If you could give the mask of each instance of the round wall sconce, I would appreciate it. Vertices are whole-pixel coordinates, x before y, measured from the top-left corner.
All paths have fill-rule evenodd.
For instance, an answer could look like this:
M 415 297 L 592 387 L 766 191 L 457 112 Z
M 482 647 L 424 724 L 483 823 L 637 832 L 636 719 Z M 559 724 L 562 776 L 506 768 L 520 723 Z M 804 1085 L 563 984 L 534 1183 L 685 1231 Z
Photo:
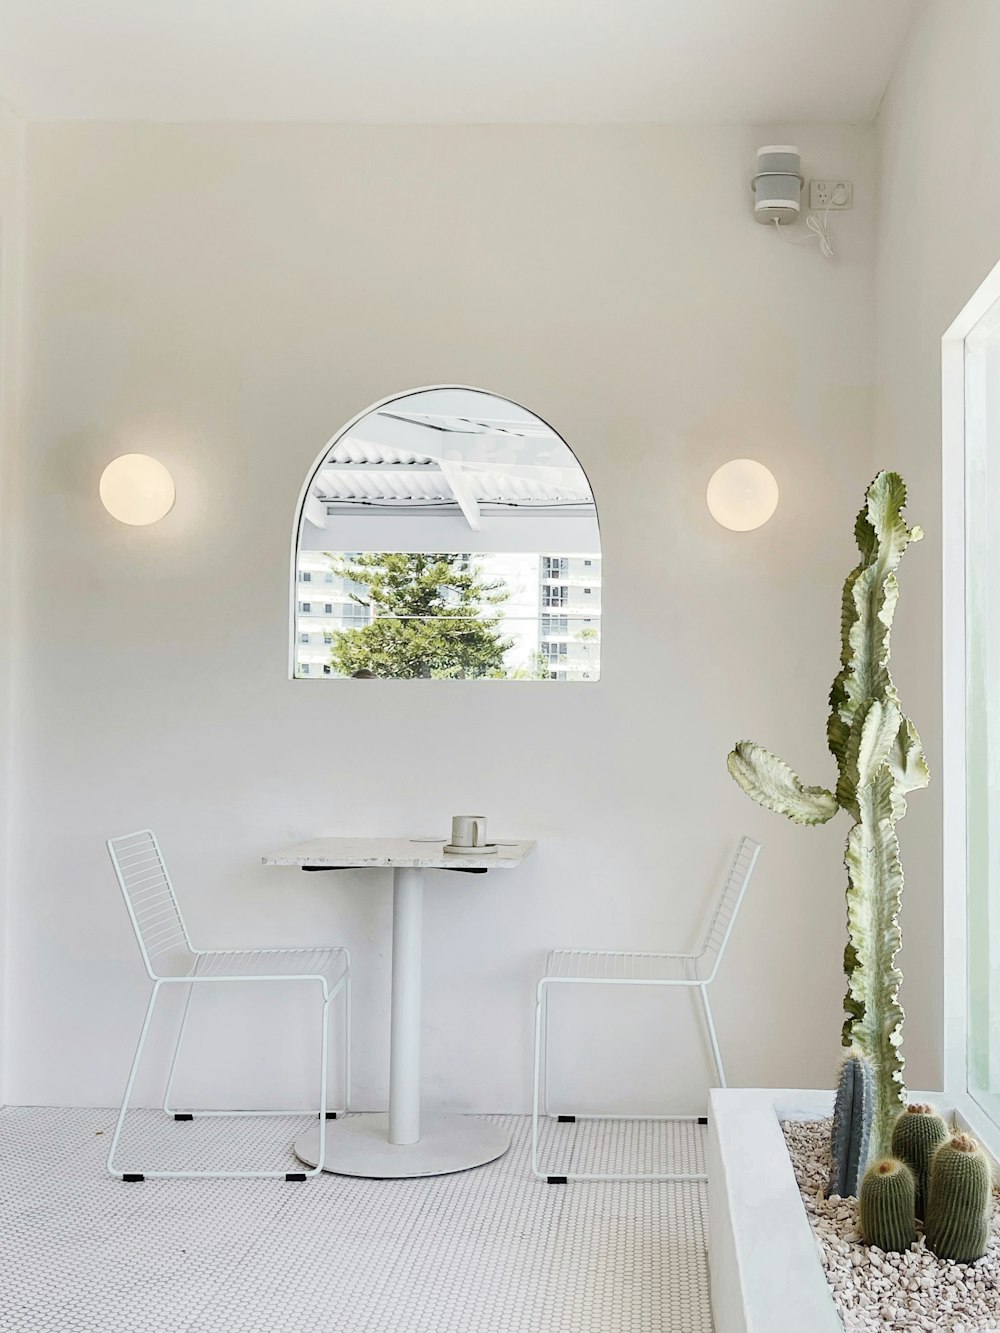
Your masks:
M 709 481 L 707 489 L 707 504 L 712 515 L 721 526 L 734 531 L 749 531 L 766 523 L 775 512 L 779 497 L 778 483 L 767 467 L 752 459 L 734 459 L 724 464 L 715 471 Z
M 101 476 L 99 487 L 101 501 L 112 516 L 123 523 L 136 526 L 148 525 L 161 519 L 170 511 L 175 501 L 175 486 L 169 470 L 156 459 L 142 454 L 127 454 L 118 457 L 108 464 Z

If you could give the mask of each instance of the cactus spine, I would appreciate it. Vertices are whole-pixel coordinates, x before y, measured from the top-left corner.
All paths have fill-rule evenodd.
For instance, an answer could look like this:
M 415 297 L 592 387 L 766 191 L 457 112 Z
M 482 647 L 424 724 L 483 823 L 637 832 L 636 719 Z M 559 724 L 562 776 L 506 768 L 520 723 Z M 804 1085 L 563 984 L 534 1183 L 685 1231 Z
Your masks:
M 864 1176 L 859 1199 L 859 1221 L 861 1234 L 867 1244 L 876 1246 L 886 1251 L 906 1251 L 916 1238 L 915 1213 L 915 1181 L 910 1168 L 897 1159 L 889 1157 L 873 1163 Z
M 985 1255 L 989 1234 L 992 1203 L 992 1180 L 990 1162 L 976 1141 L 965 1134 L 959 1134 L 940 1146 L 932 1158 L 925 1230 L 928 1247 L 941 1259 L 971 1262 Z
M 892 1133 L 892 1154 L 910 1167 L 914 1175 L 916 1184 L 916 1216 L 921 1219 L 925 1217 L 930 1165 L 935 1152 L 950 1134 L 942 1117 L 928 1104 L 910 1104 L 897 1120 Z
M 901 1052 L 903 1013 L 897 994 L 902 977 L 894 963 L 901 941 L 898 917 L 903 879 L 895 824 L 905 814 L 907 792 L 927 785 L 929 776 L 917 731 L 901 710 L 889 669 L 891 623 L 898 595 L 896 570 L 909 543 L 923 537 L 920 529 L 904 523 L 905 486 L 897 473 L 881 472 L 871 484 L 854 529 L 861 560 L 848 576 L 843 589 L 841 667 L 831 689 L 827 739 L 839 769 L 836 791 L 804 786 L 789 766 L 755 742 L 740 741 L 728 757 L 729 771 L 741 788 L 761 805 L 806 826 L 825 822 L 842 808 L 854 818 L 844 859 L 847 868 L 848 941 L 844 956 L 847 987 L 842 1043 L 856 1046 L 872 1065 L 874 1077 L 873 1153 L 880 1158 L 889 1153 L 893 1125 L 905 1098 Z
M 870 1063 L 856 1051 L 850 1051 L 842 1061 L 835 1103 L 831 1142 L 831 1170 L 828 1194 L 844 1197 L 856 1196 L 867 1165 L 873 1106 L 873 1077 Z

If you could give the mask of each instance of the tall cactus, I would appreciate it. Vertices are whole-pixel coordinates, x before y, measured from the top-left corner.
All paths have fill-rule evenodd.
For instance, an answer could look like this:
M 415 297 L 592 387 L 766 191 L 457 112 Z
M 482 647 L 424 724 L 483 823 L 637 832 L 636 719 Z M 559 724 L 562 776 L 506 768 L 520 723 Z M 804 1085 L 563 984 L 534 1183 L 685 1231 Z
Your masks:
M 903 1014 L 897 995 L 902 978 L 894 963 L 901 942 L 898 917 L 903 879 L 895 824 L 906 812 L 906 793 L 928 784 L 929 776 L 917 730 L 902 712 L 889 669 L 891 627 L 898 594 L 896 571 L 908 544 L 923 537 L 919 527 L 908 528 L 902 517 L 907 492 L 899 474 L 881 471 L 870 485 L 854 531 L 861 558 L 844 583 L 841 618 L 842 638 L 841 667 L 831 688 L 827 740 L 839 768 L 835 793 L 820 787 L 805 787 L 786 763 L 755 743 L 741 740 L 728 757 L 729 771 L 741 788 L 761 805 L 806 826 L 825 822 L 842 808 L 854 818 L 846 848 L 848 932 L 844 963 L 848 983 L 842 1039 L 845 1046 L 855 1045 L 872 1064 L 876 1087 L 871 1153 L 877 1158 L 889 1155 L 894 1122 L 905 1099 L 901 1046 Z

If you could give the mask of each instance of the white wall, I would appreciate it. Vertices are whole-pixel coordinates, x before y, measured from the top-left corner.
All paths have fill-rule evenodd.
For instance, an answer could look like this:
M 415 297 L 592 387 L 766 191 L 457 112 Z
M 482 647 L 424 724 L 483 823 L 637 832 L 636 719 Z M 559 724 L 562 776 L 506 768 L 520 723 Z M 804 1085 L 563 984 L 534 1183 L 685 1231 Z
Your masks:
M 774 746 L 812 782 L 832 780 L 825 743 L 826 695 L 837 665 L 840 583 L 853 561 L 852 522 L 870 475 L 873 337 L 873 132 L 860 128 L 364 128 L 33 126 L 29 129 L 26 495 L 19 512 L 21 661 L 10 1095 L 17 1102 L 110 1103 L 119 1093 L 146 988 L 101 840 L 147 823 L 159 830 L 197 939 L 207 944 L 341 940 L 353 948 L 358 973 L 356 1059 L 359 1105 L 385 1100 L 389 890 L 384 874 L 303 875 L 259 866 L 261 853 L 311 834 L 440 833 L 455 810 L 485 810 L 497 835 L 538 838 L 538 855 L 518 874 L 436 878 L 426 910 L 425 1087 L 430 1104 L 497 1110 L 527 1106 L 532 987 L 549 946 L 682 947 L 690 942 L 741 830 L 768 844 L 715 1004 L 734 1083 L 828 1086 L 840 1025 L 844 825 L 804 831 L 756 809 L 726 776 L 726 750 L 745 734 Z M 588 471 L 601 513 L 604 559 L 602 681 L 592 689 L 500 682 L 296 682 L 286 679 L 288 545 L 296 496 L 316 453 L 345 420 L 390 392 L 446 381 L 484 386 L 533 408 L 570 441 Z M 576 1097 L 639 1108 L 704 1103 L 705 1067 L 685 1010 L 654 1001 L 603 1061 L 598 1017 L 578 1026 Z M 756 146 L 773 139 L 802 141 L 808 172 L 852 177 L 856 210 L 836 219 L 836 264 L 753 223 L 748 182 Z M 253 1035 L 224 1047 L 221 1025 L 192 1051 L 191 1085 L 249 1098 L 301 1099 L 307 1038 L 296 1005 L 259 997 Z M 164 522 L 142 531 L 115 524 L 96 500 L 101 467 L 126 449 L 153 452 L 175 473 L 179 501 Z M 756 534 L 729 534 L 708 517 L 704 484 L 718 463 L 745 454 L 766 462 L 783 488 L 776 518 Z M 57 620 L 65 636 L 65 657 L 35 652 Z
M 8 958 L 10 947 L 7 920 L 12 848 L 10 799 L 14 779 L 11 740 L 13 673 L 14 518 L 16 487 L 16 447 L 19 405 L 19 378 L 18 371 L 24 230 L 24 123 L 0 102 L 0 625 L 5 631 L 0 637 L 0 737 L 0 839 L 0 1104 L 5 1100 L 7 1073 Z
M 940 359 L 942 335 L 1000 257 L 1000 105 L 996 90 L 996 59 L 1000 46 L 1000 9 L 991 0 L 935 1 L 923 6 L 893 77 L 879 117 L 881 199 L 878 250 L 878 379 L 877 446 L 880 466 L 898 467 L 910 485 L 910 518 L 924 525 L 929 539 L 905 558 L 894 646 L 894 672 L 905 706 L 920 729 L 936 781 L 926 793 L 915 793 L 901 834 L 907 878 L 903 924 L 908 1076 L 915 1087 L 941 1086 L 942 930 L 941 797 Z

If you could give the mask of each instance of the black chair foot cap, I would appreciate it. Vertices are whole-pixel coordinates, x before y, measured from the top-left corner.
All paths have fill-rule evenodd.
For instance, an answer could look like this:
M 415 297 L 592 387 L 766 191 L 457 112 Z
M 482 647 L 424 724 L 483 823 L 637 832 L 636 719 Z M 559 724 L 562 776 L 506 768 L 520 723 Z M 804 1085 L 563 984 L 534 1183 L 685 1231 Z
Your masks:
M 700 1125 L 708 1125 L 708 1120 L 707 1116 L 703 1117 L 698 1117 L 697 1123 Z
M 286 1181 L 291 1182 L 296 1182 L 305 1181 L 306 1177 L 304 1173 L 288 1172 L 285 1177 Z
M 575 1115 L 557 1115 L 557 1123 L 575 1123 L 577 1118 Z
M 138 1182 L 142 1182 L 145 1178 L 143 1174 L 139 1173 L 123 1173 L 122 1178 L 123 1182 L 127 1183 Z
M 568 1184 L 567 1176 L 557 1176 L 551 1175 L 547 1177 L 547 1183 L 552 1184 Z
M 335 1120 L 339 1117 L 337 1112 L 326 1112 L 325 1117 L 328 1120 Z
M 174 1117 L 175 1121 L 193 1121 L 194 1116 L 190 1113 L 175 1113 Z

